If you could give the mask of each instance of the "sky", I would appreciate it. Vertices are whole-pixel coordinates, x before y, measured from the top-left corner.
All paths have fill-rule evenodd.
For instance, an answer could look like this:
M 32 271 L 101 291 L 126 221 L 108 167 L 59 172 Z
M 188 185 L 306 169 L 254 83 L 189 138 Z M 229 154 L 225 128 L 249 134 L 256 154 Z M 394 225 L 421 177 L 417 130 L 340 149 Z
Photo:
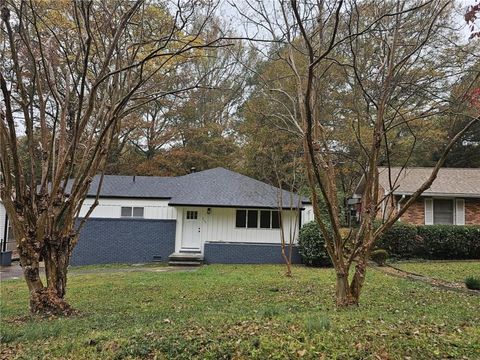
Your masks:
M 246 0 L 219 0 L 220 4 L 218 12 L 222 18 L 231 23 L 232 27 L 243 35 L 247 35 L 246 32 L 250 35 L 254 32 L 253 28 L 248 26 L 242 16 L 238 14 L 238 9 L 241 10 L 246 8 Z M 464 15 L 468 7 L 478 3 L 480 0 L 454 0 L 457 5 L 456 25 L 461 33 L 464 40 L 468 41 L 470 34 L 470 28 L 465 24 Z M 273 2 L 277 2 L 280 0 L 263 0 L 262 2 L 267 8 L 272 6 Z M 253 3 L 257 0 L 248 0 L 249 2 Z M 440 0 L 433 0 L 438 1 Z

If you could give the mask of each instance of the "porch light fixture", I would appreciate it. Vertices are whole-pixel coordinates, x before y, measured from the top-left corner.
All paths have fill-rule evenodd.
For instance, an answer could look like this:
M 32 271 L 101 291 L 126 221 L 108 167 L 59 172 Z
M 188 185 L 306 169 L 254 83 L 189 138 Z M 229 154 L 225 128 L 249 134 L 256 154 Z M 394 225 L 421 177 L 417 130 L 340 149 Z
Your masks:
M 207 214 L 211 214 L 211 208 L 207 208 Z

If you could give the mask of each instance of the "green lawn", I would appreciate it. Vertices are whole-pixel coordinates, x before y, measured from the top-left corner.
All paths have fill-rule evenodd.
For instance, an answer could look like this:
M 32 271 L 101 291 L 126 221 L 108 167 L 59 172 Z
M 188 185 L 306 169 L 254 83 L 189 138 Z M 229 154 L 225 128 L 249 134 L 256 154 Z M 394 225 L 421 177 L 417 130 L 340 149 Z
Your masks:
M 469 276 L 474 276 L 480 278 L 480 261 L 469 261 L 457 262 L 453 261 L 449 262 L 445 261 L 440 261 L 436 262 L 415 262 L 411 263 L 409 262 L 393 264 L 396 267 L 411 272 L 443 280 L 459 282 L 464 282 L 465 278 Z
M 36 321 L 30 320 L 27 315 L 27 293 L 24 283 L 18 280 L 4 282 L 1 286 L 1 311 L 2 357 L 29 359 L 37 358 L 88 359 L 102 358 L 111 359 L 153 358 L 210 359 L 289 359 L 301 357 L 308 359 L 441 359 L 445 358 L 480 359 L 480 297 L 437 289 L 425 284 L 388 276 L 374 269 L 369 270 L 362 304 L 359 308 L 337 311 L 333 305 L 334 273 L 327 269 L 294 268 L 294 277 L 290 279 L 283 276 L 283 268 L 279 266 L 229 266 L 213 265 L 202 267 L 196 272 L 155 273 L 150 272 L 111 273 L 78 275 L 70 277 L 68 299 L 83 315 L 75 317 Z

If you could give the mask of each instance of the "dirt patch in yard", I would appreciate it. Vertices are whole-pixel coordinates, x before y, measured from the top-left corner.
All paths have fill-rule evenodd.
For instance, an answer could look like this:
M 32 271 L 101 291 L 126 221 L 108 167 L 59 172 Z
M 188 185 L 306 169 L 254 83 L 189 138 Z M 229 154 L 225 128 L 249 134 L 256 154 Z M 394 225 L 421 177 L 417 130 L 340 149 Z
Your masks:
M 480 296 L 480 291 L 476 290 L 468 289 L 463 282 L 453 282 L 435 278 L 429 277 L 424 275 L 418 274 L 400 269 L 390 265 L 382 266 L 377 266 L 373 264 L 370 264 L 373 268 L 380 271 L 393 276 L 404 278 L 411 280 L 423 282 L 433 286 L 448 290 L 450 290 Z
M 77 269 L 74 267 L 70 269 L 68 274 L 73 276 L 78 275 L 91 274 L 137 272 L 165 272 L 188 271 L 195 271 L 199 268 L 195 267 L 167 266 L 150 266 L 147 264 L 141 264 L 137 265 L 127 265 L 115 267 L 116 266 L 111 267 L 107 266 L 103 267 L 101 266 L 90 268 L 81 268 Z M 11 266 L 5 267 L 0 267 L 0 280 L 11 280 L 23 278 L 23 271 L 18 262 L 13 262 Z M 44 267 L 42 262 L 40 265 L 40 272 L 44 275 Z

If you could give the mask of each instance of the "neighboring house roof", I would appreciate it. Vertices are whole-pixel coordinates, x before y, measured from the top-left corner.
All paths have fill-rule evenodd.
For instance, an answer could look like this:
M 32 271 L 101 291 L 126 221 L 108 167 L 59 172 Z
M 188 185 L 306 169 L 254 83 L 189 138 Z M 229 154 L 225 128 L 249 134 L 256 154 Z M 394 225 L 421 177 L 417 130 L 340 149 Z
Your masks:
M 101 197 L 170 199 L 169 205 L 177 205 L 202 206 L 275 208 L 279 207 L 279 195 L 280 189 L 238 173 L 222 168 L 211 169 L 177 177 L 124 176 L 110 175 L 105 175 L 100 193 Z M 309 203 L 308 199 L 302 198 L 288 191 L 281 190 L 282 206 L 286 208 L 295 207 L 302 207 L 302 203 Z M 95 196 L 100 176 L 96 176 L 93 180 L 87 196 Z
M 437 177 L 430 188 L 423 193 L 423 196 L 450 196 L 473 197 L 480 197 L 480 168 L 441 168 Z M 388 167 L 379 167 L 379 183 L 382 188 L 388 192 L 392 187 L 394 194 L 402 195 L 411 195 L 428 179 L 433 169 L 432 167 L 420 167 L 410 168 L 392 167 L 389 175 Z M 362 186 L 363 178 L 357 189 L 358 194 L 363 192 Z

